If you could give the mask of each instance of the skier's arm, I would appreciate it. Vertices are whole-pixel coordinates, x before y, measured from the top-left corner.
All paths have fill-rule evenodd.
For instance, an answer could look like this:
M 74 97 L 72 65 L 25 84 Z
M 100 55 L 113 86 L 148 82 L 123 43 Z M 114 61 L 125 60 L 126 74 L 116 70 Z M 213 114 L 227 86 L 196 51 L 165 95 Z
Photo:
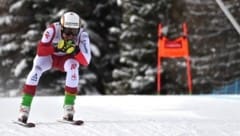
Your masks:
M 81 64 L 85 66 L 88 66 L 90 62 L 91 58 L 90 42 L 89 37 L 87 32 L 82 32 L 80 39 L 81 39 L 80 44 L 77 46 L 79 47 L 79 51 L 75 56 L 75 57 L 78 61 Z
M 37 46 L 37 55 L 41 56 L 45 56 L 50 55 L 54 52 L 54 47 L 52 45 L 52 41 L 54 37 L 55 33 L 55 30 L 53 26 L 51 26 L 47 28 L 44 32 L 42 36 L 41 42 L 40 40 Z

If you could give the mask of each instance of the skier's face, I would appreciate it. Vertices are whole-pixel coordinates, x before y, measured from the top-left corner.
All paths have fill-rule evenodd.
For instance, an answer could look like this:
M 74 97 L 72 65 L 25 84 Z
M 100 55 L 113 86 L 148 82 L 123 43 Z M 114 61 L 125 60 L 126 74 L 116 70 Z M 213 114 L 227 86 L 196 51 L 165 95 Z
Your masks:
M 62 35 L 64 40 L 73 40 L 77 35 L 79 31 L 79 29 L 64 28 L 63 28 L 62 31 Z
M 75 36 L 71 35 L 66 35 L 68 34 L 63 33 L 63 35 L 62 35 L 64 40 L 73 40 Z

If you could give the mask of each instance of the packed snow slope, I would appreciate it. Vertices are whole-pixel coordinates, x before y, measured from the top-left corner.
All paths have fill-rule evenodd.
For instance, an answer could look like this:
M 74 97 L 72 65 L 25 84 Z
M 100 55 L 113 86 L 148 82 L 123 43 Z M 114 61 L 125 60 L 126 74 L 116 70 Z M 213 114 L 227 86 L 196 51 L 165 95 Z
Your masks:
M 62 124 L 56 121 L 58 119 L 62 116 L 62 112 L 63 97 L 35 97 L 33 102 L 29 121 L 37 123 L 35 128 L 25 128 L 12 123 L 12 120 L 16 119 L 18 115 L 19 104 L 21 100 L 21 97 L 9 98 L 0 98 L 1 107 L 0 116 L 0 135 L 3 136 L 240 136 L 240 95 L 212 95 L 190 96 L 185 95 L 177 96 L 138 96 L 130 95 L 128 96 L 78 96 L 76 103 L 76 119 L 83 119 L 86 123 L 82 126 L 75 126 L 67 124 Z

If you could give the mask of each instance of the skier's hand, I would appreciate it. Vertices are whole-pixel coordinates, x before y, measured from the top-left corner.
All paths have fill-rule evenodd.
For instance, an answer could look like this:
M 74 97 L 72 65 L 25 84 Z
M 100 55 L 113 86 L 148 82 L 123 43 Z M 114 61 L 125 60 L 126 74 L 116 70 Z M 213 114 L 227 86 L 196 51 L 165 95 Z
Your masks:
M 64 40 L 60 40 L 57 46 L 57 49 L 61 51 L 66 53 L 67 54 L 71 54 L 75 52 L 75 46 L 74 42 L 70 40 L 66 41 Z

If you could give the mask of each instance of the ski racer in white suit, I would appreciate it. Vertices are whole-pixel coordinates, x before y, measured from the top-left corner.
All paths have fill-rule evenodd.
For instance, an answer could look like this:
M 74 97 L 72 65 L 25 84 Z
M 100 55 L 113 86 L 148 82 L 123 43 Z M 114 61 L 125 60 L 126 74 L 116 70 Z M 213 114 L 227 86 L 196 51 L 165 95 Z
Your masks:
M 20 114 L 17 120 L 26 123 L 27 121 L 32 101 L 35 94 L 37 85 L 42 74 L 46 71 L 52 68 L 55 68 L 63 72 L 66 72 L 65 92 L 64 105 L 64 114 L 63 119 L 68 120 L 73 120 L 74 110 L 74 104 L 76 96 L 78 91 L 77 89 L 79 80 L 79 76 L 78 69 L 80 65 L 86 66 L 89 65 L 91 59 L 90 42 L 88 34 L 81 26 L 81 21 L 79 15 L 74 12 L 66 12 L 61 16 L 60 22 L 56 22 L 50 25 L 44 32 L 40 41 L 37 46 L 37 54 L 34 60 L 32 69 L 28 75 L 25 84 L 23 88 L 23 93 L 22 100 L 20 108 Z

